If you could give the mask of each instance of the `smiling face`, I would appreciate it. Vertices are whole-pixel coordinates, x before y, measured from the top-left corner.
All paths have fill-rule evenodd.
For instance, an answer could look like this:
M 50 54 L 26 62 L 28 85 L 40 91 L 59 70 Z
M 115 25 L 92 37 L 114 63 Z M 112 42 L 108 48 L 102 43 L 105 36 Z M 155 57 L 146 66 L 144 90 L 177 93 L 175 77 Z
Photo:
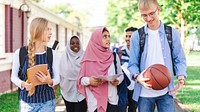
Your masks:
M 145 3 L 141 3 L 139 6 L 139 10 L 141 14 L 141 16 L 146 23 L 148 24 L 148 28 L 153 29 L 151 30 L 155 30 L 159 28 L 160 24 L 159 16 L 158 16 L 160 12 L 160 9 L 158 5 L 152 2 L 149 2 L 147 6 Z
M 102 40 L 102 46 L 107 49 L 110 48 L 110 35 L 108 31 L 106 30 L 104 30 L 102 34 L 103 35 Z
M 130 46 L 130 39 L 133 32 L 134 31 L 128 31 L 127 30 L 125 39 L 127 46 Z
M 76 53 L 79 52 L 80 48 L 80 42 L 78 38 L 74 36 L 74 37 L 71 38 L 70 43 L 70 49 L 74 52 Z

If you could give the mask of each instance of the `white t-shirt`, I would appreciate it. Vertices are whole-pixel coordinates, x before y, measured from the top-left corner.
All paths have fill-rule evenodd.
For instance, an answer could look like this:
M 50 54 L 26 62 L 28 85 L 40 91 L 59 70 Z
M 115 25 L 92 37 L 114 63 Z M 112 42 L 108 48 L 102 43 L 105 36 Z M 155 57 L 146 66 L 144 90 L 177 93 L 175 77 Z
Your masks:
M 152 65 L 155 64 L 163 64 L 164 66 L 164 61 L 163 56 L 161 44 L 158 30 L 152 30 L 148 29 L 148 45 L 147 43 L 148 47 L 147 56 L 145 67 L 146 68 L 147 68 Z M 142 88 L 140 96 L 145 97 L 155 97 L 163 95 L 167 93 L 168 89 L 167 86 L 165 89 L 159 90 L 150 90 L 142 86 Z

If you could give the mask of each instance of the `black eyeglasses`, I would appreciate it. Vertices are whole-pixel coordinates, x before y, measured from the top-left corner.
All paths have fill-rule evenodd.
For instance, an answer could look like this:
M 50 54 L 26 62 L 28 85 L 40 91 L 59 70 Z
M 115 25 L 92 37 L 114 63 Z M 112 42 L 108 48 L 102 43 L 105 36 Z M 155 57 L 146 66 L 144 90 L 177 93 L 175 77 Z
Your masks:
M 141 18 L 142 16 L 145 20 L 149 15 L 149 17 L 153 17 L 157 11 L 158 9 L 157 7 L 156 10 L 148 14 L 141 14 Z

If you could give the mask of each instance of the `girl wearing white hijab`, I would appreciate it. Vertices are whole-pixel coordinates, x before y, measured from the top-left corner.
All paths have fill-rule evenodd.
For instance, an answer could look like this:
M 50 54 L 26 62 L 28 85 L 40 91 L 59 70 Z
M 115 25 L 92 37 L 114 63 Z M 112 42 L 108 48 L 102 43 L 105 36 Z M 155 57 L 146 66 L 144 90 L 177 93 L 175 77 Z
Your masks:
M 87 110 L 87 106 L 86 101 L 84 96 L 77 91 L 76 82 L 77 78 L 79 74 L 80 68 L 80 62 L 84 53 L 80 43 L 80 39 L 76 36 L 72 36 L 70 40 L 70 41 L 67 42 L 67 44 L 66 48 L 61 57 L 60 62 L 60 78 L 61 76 L 60 87 L 62 96 L 65 103 L 67 112 L 86 112 Z

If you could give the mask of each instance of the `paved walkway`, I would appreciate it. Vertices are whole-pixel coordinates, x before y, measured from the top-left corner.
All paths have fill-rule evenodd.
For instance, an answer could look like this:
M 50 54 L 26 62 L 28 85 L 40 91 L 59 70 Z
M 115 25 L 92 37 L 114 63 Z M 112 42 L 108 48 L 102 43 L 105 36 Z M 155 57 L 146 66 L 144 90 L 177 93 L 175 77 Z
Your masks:
M 63 99 L 60 97 L 57 102 L 55 112 L 66 112 L 66 109 Z
M 176 112 L 192 112 L 184 106 L 180 101 L 176 100 L 175 99 L 175 104 Z
M 180 101 L 176 100 L 175 99 L 175 104 L 176 112 L 192 112 L 190 111 L 186 108 L 184 106 Z M 66 112 L 66 110 L 64 102 L 61 97 L 57 102 L 56 111 L 54 112 Z M 155 112 L 157 112 L 156 110 Z

